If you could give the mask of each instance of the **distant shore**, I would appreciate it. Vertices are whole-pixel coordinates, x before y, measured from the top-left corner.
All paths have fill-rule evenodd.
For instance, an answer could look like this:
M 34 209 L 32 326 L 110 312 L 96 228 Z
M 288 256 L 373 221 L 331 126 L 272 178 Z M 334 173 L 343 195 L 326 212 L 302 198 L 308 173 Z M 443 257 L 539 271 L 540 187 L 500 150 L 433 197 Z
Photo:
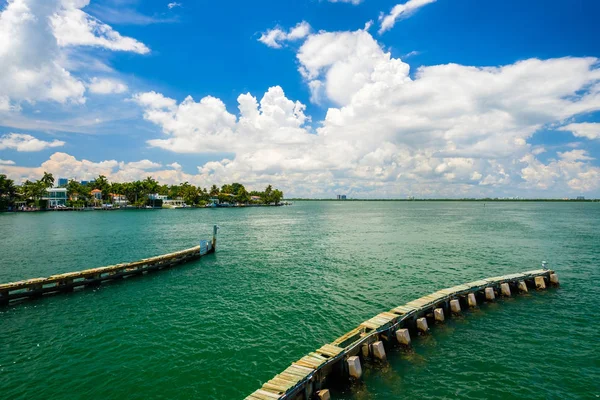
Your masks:
M 320 201 L 343 202 L 425 202 L 431 202 L 435 201 L 442 202 L 600 202 L 600 199 L 504 199 L 486 198 L 478 199 L 474 198 L 454 199 L 450 198 L 436 199 L 430 199 L 426 198 L 420 199 L 349 199 L 342 200 L 334 199 L 319 199 L 297 198 L 291 198 L 286 201 Z

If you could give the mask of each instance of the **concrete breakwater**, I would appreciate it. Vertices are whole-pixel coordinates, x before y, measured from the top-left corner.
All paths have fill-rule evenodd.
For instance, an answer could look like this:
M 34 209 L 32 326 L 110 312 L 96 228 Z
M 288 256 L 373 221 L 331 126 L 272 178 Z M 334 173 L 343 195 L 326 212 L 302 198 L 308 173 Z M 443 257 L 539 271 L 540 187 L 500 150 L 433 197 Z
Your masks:
M 482 302 L 493 302 L 498 297 L 507 297 L 530 290 L 543 290 L 550 286 L 559 286 L 558 276 L 551 270 L 541 269 L 526 272 L 484 279 L 441 290 L 380 314 L 362 323 L 354 329 L 328 344 L 294 362 L 282 372 L 267 382 L 259 389 L 247 396 L 245 400 L 302 399 L 329 399 L 330 395 L 327 386 L 335 379 L 361 379 L 363 364 L 368 360 L 386 361 L 386 347 L 395 346 L 411 346 L 411 336 L 429 333 L 429 324 L 441 323 L 446 319 Z
M 99 285 L 104 282 L 146 273 L 179 265 L 199 258 L 204 255 L 212 253 L 216 250 L 216 245 L 218 226 L 213 227 L 213 236 L 212 241 L 206 240 L 201 240 L 200 245 L 184 250 L 154 257 L 148 258 L 133 262 L 125 263 L 50 276 L 46 278 L 37 278 L 3 284 L 0 284 L 0 305 L 7 305 L 14 300 L 33 299 L 38 298 L 46 294 L 53 294 L 71 292 L 76 289 Z

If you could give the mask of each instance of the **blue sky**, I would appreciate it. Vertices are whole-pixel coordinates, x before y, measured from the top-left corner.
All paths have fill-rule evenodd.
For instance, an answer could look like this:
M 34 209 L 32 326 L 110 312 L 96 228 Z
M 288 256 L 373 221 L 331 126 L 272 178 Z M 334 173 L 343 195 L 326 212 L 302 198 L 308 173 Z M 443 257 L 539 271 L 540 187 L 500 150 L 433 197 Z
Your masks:
M 181 1 L 169 8 L 169 1 L 105 0 L 0 0 L 0 67 L 13 72 L 0 81 L 0 171 L 19 181 L 49 170 L 58 176 L 86 179 L 101 173 L 114 180 L 138 179 L 149 175 L 171 184 L 186 180 L 204 186 L 236 180 L 256 188 L 271 182 L 283 188 L 287 194 L 301 196 L 333 196 L 340 191 L 358 197 L 542 196 L 600 195 L 600 75 L 598 67 L 600 2 L 591 0 L 541 1 L 364 0 L 358 3 L 321 0 L 231 2 Z M 242 115 L 237 106 L 243 103 L 256 110 Z M 237 98 L 249 92 L 261 106 L 253 106 L 249 98 Z M 276 42 L 260 40 L 275 31 Z M 385 17 L 394 23 L 381 32 Z M 286 37 L 298 26 L 297 37 Z M 398 13 L 396 19 L 390 17 L 395 6 Z

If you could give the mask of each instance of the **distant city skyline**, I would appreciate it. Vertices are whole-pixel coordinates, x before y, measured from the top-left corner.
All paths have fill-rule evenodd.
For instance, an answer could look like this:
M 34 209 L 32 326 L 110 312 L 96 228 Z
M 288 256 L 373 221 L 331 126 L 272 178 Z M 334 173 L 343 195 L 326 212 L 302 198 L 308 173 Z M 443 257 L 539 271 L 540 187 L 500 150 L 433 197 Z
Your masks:
M 271 183 L 282 189 L 286 197 L 335 198 L 338 194 L 353 198 L 437 198 L 488 197 L 559 198 L 600 198 L 600 23 L 600 3 L 593 0 L 542 0 L 497 2 L 434 0 L 317 0 L 245 2 L 191 2 L 88 0 L 10 0 L 0 2 L 0 139 L 0 173 L 18 182 L 38 178 L 46 171 L 59 178 L 89 181 L 102 174 L 114 182 L 140 180 L 150 176 L 167 185 L 188 182 L 200 187 L 237 181 L 254 190 Z

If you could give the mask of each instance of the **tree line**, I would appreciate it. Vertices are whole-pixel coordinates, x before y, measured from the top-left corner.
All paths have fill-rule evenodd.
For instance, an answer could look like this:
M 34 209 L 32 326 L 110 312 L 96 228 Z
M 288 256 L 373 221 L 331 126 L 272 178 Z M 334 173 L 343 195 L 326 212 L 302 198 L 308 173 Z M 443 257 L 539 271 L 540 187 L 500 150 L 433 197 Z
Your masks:
M 157 194 L 172 199 L 182 198 L 186 204 L 201 206 L 208 204 L 214 198 L 218 199 L 220 203 L 263 204 L 279 204 L 283 197 L 283 192 L 268 185 L 264 191 L 249 191 L 240 183 L 225 184 L 220 187 L 213 185 L 209 188 L 197 187 L 187 182 L 175 185 L 161 184 L 151 177 L 141 180 L 130 182 L 110 182 L 103 174 L 85 184 L 71 179 L 64 187 L 67 189 L 67 206 L 79 207 L 97 205 L 98 200 L 91 194 L 92 190 L 99 190 L 101 194 L 101 200 L 103 204 L 111 203 L 115 195 L 120 195 L 125 197 L 131 205 L 140 207 L 149 205 L 157 206 L 156 200 L 149 199 L 149 195 Z M 45 172 L 41 179 L 32 182 L 28 180 L 18 185 L 4 175 L 0 174 L 0 209 L 6 209 L 14 205 L 16 201 L 24 201 L 31 206 L 44 206 L 41 200 L 46 194 L 48 189 L 54 186 L 55 180 L 52 174 Z

